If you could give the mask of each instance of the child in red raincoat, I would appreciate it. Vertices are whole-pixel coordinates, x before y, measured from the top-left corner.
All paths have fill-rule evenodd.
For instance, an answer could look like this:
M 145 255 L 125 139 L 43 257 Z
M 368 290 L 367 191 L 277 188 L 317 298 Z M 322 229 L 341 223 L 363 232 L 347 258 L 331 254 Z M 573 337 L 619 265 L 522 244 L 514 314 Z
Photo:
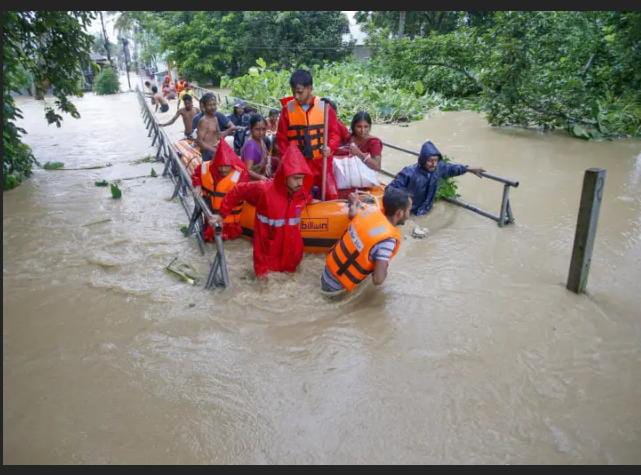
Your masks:
M 233 150 L 225 141 L 221 139 L 214 159 L 197 165 L 192 176 L 192 184 L 210 204 L 213 212 L 217 213 L 226 194 L 233 189 L 236 184 L 249 181 L 249 176 L 247 168 Z M 237 206 L 224 221 L 222 235 L 223 240 L 230 240 L 238 237 L 243 233 L 239 222 L 242 204 Z M 203 240 L 212 242 L 214 238 L 214 229 L 206 223 L 203 233 Z

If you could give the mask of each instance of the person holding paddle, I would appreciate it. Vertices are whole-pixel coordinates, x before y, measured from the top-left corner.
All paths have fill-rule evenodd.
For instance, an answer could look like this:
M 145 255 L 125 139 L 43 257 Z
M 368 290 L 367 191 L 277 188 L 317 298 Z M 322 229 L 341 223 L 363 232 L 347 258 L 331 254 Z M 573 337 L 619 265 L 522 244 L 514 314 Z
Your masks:
M 317 97 L 313 95 L 313 83 L 311 74 L 305 70 L 297 70 L 291 75 L 290 84 L 292 95 L 281 99 L 282 108 L 279 120 L 277 136 L 277 147 L 281 152 L 287 149 L 290 143 L 295 143 L 308 162 L 312 175 L 306 178 L 307 182 L 312 186 L 314 196 L 329 200 L 336 199 L 338 195 L 333 168 L 332 155 L 340 146 L 340 138 L 336 114 L 333 108 Z

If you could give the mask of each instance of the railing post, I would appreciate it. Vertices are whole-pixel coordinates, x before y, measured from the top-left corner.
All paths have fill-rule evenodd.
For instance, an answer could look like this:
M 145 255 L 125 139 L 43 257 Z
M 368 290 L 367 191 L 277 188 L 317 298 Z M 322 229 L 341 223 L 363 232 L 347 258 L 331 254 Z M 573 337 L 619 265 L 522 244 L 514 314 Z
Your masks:
M 499 216 L 498 226 L 503 228 L 506 223 L 507 211 L 509 200 L 509 184 L 504 184 L 501 206 Z
M 607 170 L 599 168 L 590 168 L 585 171 L 576 228 L 572 255 L 566 288 L 576 293 L 583 293 L 586 288 L 600 208 Z

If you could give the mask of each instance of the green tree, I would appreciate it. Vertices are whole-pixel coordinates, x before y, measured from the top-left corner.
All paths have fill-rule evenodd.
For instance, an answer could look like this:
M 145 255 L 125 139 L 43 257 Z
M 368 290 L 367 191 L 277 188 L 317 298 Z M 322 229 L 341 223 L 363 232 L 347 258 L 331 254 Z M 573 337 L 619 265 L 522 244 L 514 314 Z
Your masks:
M 21 112 L 16 106 L 11 93 L 19 93 L 26 72 L 30 74 L 41 93 L 51 85 L 55 99 L 54 104 L 45 106 L 45 117 L 47 121 L 61 127 L 62 116 L 57 111 L 67 113 L 76 118 L 81 116 L 68 96 L 81 95 L 82 67 L 89 64 L 89 58 L 93 37 L 85 32 L 94 17 L 93 12 L 29 11 L 11 11 L 2 13 L 3 62 L 3 93 L 4 99 L 3 112 L 3 189 L 9 189 L 20 183 L 23 179 L 31 174 L 32 165 L 37 162 L 28 146 L 20 141 L 20 136 L 27 132 L 15 125 L 16 120 L 22 117 Z
M 350 54 L 350 45 L 342 41 L 342 35 L 349 32 L 349 22 L 343 13 L 336 11 L 198 11 L 173 12 L 136 12 L 142 14 L 134 16 L 127 12 L 123 20 L 117 20 L 129 28 L 137 22 L 153 33 L 159 40 L 159 45 L 168 60 L 178 65 L 181 72 L 198 81 L 218 84 L 222 76 L 238 76 L 246 73 L 260 56 L 270 64 L 276 64 L 282 67 L 319 64 L 327 60 L 341 60 Z
M 360 24 L 366 32 L 372 35 L 378 32 L 384 32 L 385 37 L 391 35 L 398 36 L 399 24 L 403 23 L 403 35 L 410 38 L 421 37 L 428 35 L 433 32 L 442 33 L 453 31 L 464 18 L 464 12 L 448 11 L 409 11 L 403 12 L 397 11 L 358 11 L 355 15 L 356 22 Z M 401 19 L 404 12 L 404 22 Z
M 573 135 L 585 138 L 602 136 L 641 135 L 641 41 L 641 12 L 497 12 L 492 14 L 465 15 L 455 30 L 447 33 L 434 33 L 424 38 L 389 40 L 380 31 L 373 41 L 375 56 L 374 64 L 406 86 L 416 82 L 419 90 L 440 92 L 449 97 L 476 95 L 481 99 L 489 121 L 494 125 L 536 126 L 546 129 L 563 128 Z

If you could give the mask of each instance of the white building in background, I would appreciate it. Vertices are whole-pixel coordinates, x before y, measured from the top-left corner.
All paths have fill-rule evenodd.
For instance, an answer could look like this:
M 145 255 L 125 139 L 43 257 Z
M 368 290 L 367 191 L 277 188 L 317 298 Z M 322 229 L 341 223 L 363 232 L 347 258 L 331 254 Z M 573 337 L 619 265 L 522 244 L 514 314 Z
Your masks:
M 368 59 L 371 55 L 371 49 L 365 45 L 365 42 L 367 35 L 356 22 L 354 18 L 356 11 L 343 11 L 347 16 L 349 20 L 349 25 L 350 33 L 343 36 L 344 41 L 355 40 L 355 45 L 353 49 L 353 53 L 356 58 L 362 60 Z

